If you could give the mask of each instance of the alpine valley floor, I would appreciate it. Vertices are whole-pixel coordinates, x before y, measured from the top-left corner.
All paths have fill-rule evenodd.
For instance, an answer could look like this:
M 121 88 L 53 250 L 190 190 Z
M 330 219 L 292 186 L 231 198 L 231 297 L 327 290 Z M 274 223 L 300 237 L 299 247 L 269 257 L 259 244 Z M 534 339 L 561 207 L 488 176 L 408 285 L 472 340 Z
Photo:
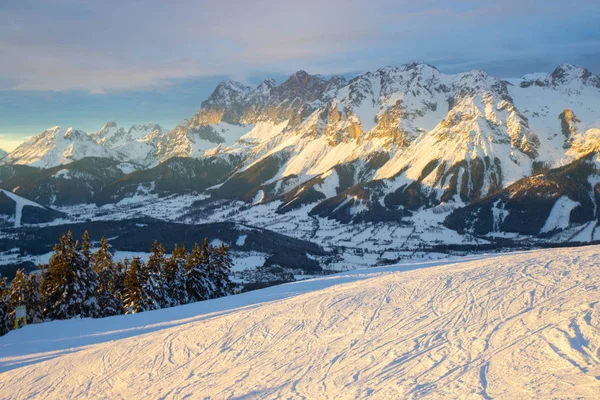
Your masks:
M 4 398 L 209 398 L 213 399 L 282 398 L 375 398 L 380 399 L 415 398 L 515 399 L 532 398 L 598 398 L 600 383 L 600 246 L 525 252 L 457 262 L 377 268 L 329 276 L 167 310 L 96 320 L 58 321 L 24 328 L 0 338 L 0 392 Z

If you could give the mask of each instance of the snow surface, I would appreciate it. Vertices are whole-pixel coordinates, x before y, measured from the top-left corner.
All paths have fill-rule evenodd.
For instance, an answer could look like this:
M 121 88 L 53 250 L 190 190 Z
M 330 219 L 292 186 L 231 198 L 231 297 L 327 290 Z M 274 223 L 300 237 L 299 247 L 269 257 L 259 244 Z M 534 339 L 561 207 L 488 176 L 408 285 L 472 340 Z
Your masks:
M 545 224 L 542 228 L 540 232 L 543 233 L 552 231 L 556 229 L 566 229 L 569 225 L 570 215 L 572 210 L 581 204 L 570 199 L 566 196 L 561 196 L 555 203 L 547 219 Z
M 59 321 L 26 327 L 0 338 L 0 393 L 7 398 L 367 398 L 596 398 L 600 390 L 600 271 L 597 258 L 600 246 L 527 252 L 429 268 L 436 264 L 397 266 L 344 273 L 170 309 L 104 319 Z
M 16 203 L 15 210 L 15 216 L 14 227 L 21 227 L 23 208 L 26 206 L 30 206 L 44 209 L 44 207 L 36 203 L 26 199 L 11 192 L 6 190 L 0 189 L 0 192 L 2 192 Z

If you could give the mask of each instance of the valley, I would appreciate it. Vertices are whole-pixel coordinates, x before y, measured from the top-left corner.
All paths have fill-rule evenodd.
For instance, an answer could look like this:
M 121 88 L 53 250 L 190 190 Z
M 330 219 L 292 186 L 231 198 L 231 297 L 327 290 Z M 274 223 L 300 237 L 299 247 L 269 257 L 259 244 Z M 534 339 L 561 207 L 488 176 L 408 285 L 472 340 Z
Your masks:
M 241 226 L 280 239 L 259 249 L 238 247 L 239 272 L 254 281 L 260 268 L 264 280 L 285 281 L 299 273 L 329 273 L 410 260 L 427 260 L 482 252 L 595 243 L 600 237 L 597 227 L 599 203 L 600 162 L 598 158 L 600 79 L 584 68 L 565 63 L 549 74 L 530 74 L 518 79 L 501 80 L 478 70 L 448 76 L 429 64 L 411 63 L 360 74 L 350 80 L 296 72 L 280 85 L 270 79 L 253 88 L 234 81 L 220 83 L 194 116 L 170 130 L 152 123 L 123 128 L 112 120 L 92 135 L 73 128 L 51 127 L 3 158 L 0 167 L 0 188 L 23 199 L 13 205 L 10 199 L 3 200 L 0 262 L 8 272 L 21 265 L 31 268 L 48 253 L 49 241 L 39 239 L 48 233 L 58 235 L 64 230 L 136 224 L 138 220 L 148 220 L 164 229 L 176 226 L 180 241 L 190 240 L 185 234 L 201 226 L 204 234 L 226 222 L 238 233 L 209 232 L 209 238 L 233 245 L 242 241 Z M 117 252 L 142 251 L 143 246 L 124 245 L 121 234 L 104 230 Z M 293 240 L 303 243 L 295 257 L 281 257 Z M 24 208 L 28 216 L 19 215 L 21 202 L 37 205 Z M 39 248 L 33 249 L 22 237 L 32 238 Z M 303 250 L 318 246 L 317 254 Z M 141 226 L 134 235 L 146 236 Z

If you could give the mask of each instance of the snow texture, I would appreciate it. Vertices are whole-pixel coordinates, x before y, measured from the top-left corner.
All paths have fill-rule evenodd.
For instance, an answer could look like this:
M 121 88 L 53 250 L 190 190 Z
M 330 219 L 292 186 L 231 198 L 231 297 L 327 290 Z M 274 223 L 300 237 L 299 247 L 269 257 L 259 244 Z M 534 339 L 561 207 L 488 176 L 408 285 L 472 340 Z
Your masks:
M 5 398 L 342 398 L 411 399 L 444 398 L 504 399 L 527 398 L 596 398 L 600 390 L 600 272 L 596 247 L 527 252 L 429 268 L 434 265 L 395 266 L 335 275 L 170 309 L 97 320 L 69 320 L 29 326 L 0 338 L 0 391 Z

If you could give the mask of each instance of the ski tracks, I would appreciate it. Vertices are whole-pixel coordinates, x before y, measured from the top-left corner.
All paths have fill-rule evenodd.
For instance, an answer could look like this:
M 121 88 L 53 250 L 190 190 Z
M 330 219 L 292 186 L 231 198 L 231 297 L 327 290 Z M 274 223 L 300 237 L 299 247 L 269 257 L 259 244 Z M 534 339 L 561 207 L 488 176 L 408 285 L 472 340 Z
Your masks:
M 448 266 L 385 275 L 364 281 L 345 284 L 209 319 L 93 347 L 83 351 L 4 373 L 0 377 L 0 392 L 14 398 L 67 398 L 77 395 L 93 398 L 319 398 L 323 399 L 366 398 L 456 398 L 505 399 L 529 397 L 575 397 L 592 398 L 600 392 L 600 269 L 596 256 L 597 246 L 510 255 Z

